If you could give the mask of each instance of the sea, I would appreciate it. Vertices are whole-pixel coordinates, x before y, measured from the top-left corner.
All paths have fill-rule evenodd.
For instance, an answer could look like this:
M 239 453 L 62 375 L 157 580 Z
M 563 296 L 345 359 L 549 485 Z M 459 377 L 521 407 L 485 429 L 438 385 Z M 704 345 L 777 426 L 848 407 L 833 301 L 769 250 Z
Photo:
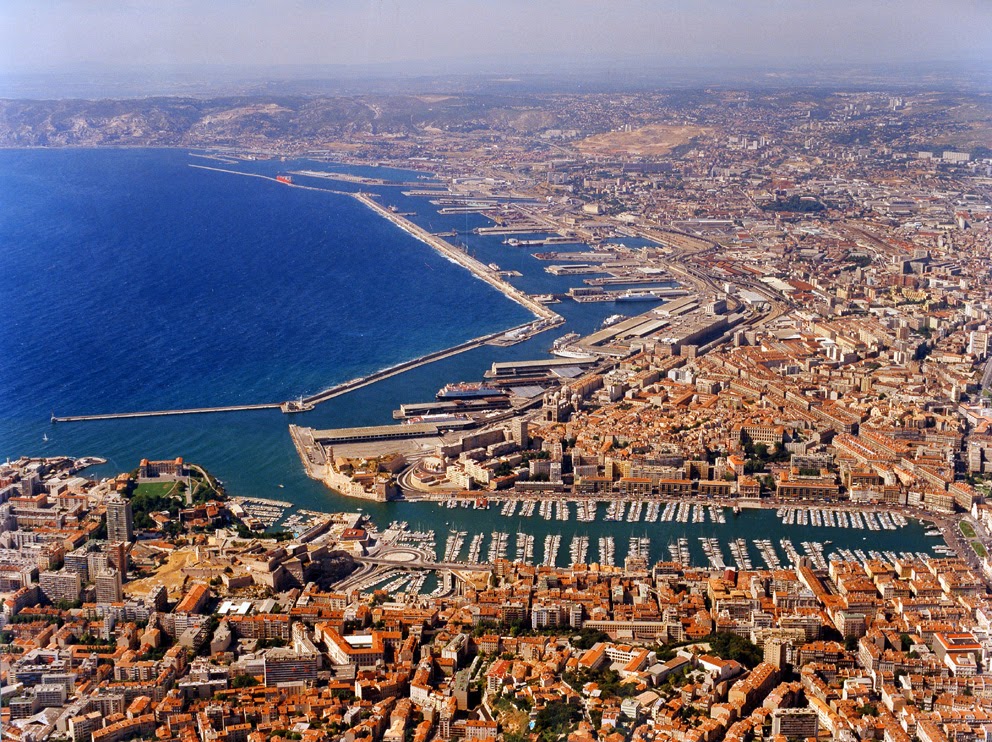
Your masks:
M 581 246 L 513 247 L 500 236 L 476 236 L 471 230 L 492 223 L 480 214 L 441 215 L 428 197 L 403 195 L 411 186 L 369 186 L 295 175 L 295 181 L 320 190 L 293 188 L 272 181 L 207 168 L 273 176 L 295 170 L 322 170 L 432 187 L 430 177 L 421 172 L 300 160 L 234 160 L 178 149 L 38 149 L 0 152 L 0 456 L 100 456 L 109 462 L 86 472 L 96 478 L 135 468 L 141 459 L 183 458 L 203 465 L 224 482 L 229 494 L 287 500 L 302 508 L 325 511 L 365 509 L 381 527 L 396 519 L 421 526 L 515 531 L 517 523 L 489 511 L 442 511 L 423 503 L 363 503 L 337 495 L 305 475 L 287 431 L 289 423 L 324 428 L 392 423 L 392 411 L 404 402 L 429 401 L 446 382 L 478 380 L 494 361 L 541 358 L 559 334 L 593 332 L 609 314 L 647 311 L 647 305 L 561 302 L 554 308 L 567 319 L 566 326 L 507 348 L 484 346 L 386 379 L 291 417 L 274 410 L 52 424 L 50 416 L 282 402 L 532 319 L 526 310 L 348 196 L 330 191 L 369 191 L 431 232 L 459 232 L 454 240 L 479 260 L 522 273 L 509 281 L 529 293 L 559 293 L 581 283 L 581 276 L 550 276 L 531 253 L 585 249 Z M 619 539 L 669 524 L 577 523 L 574 514 L 566 529 L 582 528 L 593 536 L 605 527 Z M 899 531 L 904 549 L 928 549 L 922 525 L 914 523 Z M 693 529 L 691 522 L 658 533 L 652 557 L 662 558 L 663 544 Z M 534 517 L 532 531 L 538 539 L 567 525 Z M 711 525 L 733 539 L 736 527 Z M 745 513 L 740 517 L 766 519 L 770 515 Z

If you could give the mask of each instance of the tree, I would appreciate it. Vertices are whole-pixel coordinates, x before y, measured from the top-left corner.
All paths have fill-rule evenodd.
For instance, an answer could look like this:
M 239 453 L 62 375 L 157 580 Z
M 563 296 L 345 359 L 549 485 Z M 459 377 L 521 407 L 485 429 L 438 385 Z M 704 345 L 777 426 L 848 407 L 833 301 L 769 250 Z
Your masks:
M 602 631 L 585 628 L 583 628 L 579 633 L 571 639 L 571 645 L 577 649 L 585 650 L 590 649 L 595 643 L 609 641 L 609 635 Z
M 748 668 L 752 668 L 763 662 L 764 654 L 759 647 L 747 639 L 728 632 L 721 632 L 710 636 L 707 639 L 714 654 L 724 659 L 734 660 Z
M 247 674 L 242 674 L 235 676 L 231 682 L 231 688 L 238 689 L 257 686 L 259 682 L 255 677 Z
M 508 475 L 512 473 L 513 469 L 512 465 L 508 462 L 503 461 L 499 463 L 493 470 L 494 476 L 499 477 L 503 477 Z
M 555 701 L 548 704 L 537 712 L 533 730 L 538 733 L 540 738 L 544 742 L 555 742 L 562 736 L 571 731 L 573 726 L 582 718 L 582 713 L 577 703 L 567 703 L 563 701 Z

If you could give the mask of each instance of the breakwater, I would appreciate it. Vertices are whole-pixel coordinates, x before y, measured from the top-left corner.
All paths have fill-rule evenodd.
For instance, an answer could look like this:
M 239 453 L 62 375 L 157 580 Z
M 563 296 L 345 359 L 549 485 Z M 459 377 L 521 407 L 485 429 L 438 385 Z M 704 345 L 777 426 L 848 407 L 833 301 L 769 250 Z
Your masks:
M 288 401 L 226 406 L 203 406 L 194 408 L 100 413 L 96 414 L 51 416 L 51 423 L 60 423 L 248 411 L 278 409 L 287 414 L 310 411 L 318 404 L 412 369 L 462 353 L 487 343 L 518 342 L 564 323 L 564 318 L 507 282 L 496 271 L 452 245 L 439 236 L 431 233 L 375 201 L 369 194 L 336 191 L 279 180 L 272 176 L 217 167 L 189 164 L 196 169 L 259 178 L 288 187 L 352 197 L 441 254 L 464 268 L 534 314 L 534 321 L 472 339 L 460 344 L 436 351 L 336 385 L 311 395 Z
M 356 193 L 351 195 L 363 204 L 419 240 L 433 248 L 445 257 L 461 265 L 477 277 L 503 293 L 509 298 L 527 309 L 540 319 L 545 320 L 548 324 L 542 329 L 547 329 L 565 322 L 562 317 L 524 292 L 516 288 L 506 281 L 494 270 L 435 234 L 424 229 L 402 216 L 389 210 L 366 193 Z
M 52 414 L 51 423 L 78 422 L 104 420 L 182 415 L 203 414 L 227 412 L 239 412 L 257 410 L 281 408 L 280 403 L 263 403 L 256 404 L 162 410 L 150 411 L 139 411 L 82 415 L 59 416 Z
M 464 343 L 418 357 L 359 378 L 344 382 L 310 396 L 302 398 L 297 404 L 301 404 L 309 409 L 318 404 L 387 378 L 397 375 L 418 367 L 462 353 L 514 332 L 527 332 L 535 323 L 528 323 L 518 327 L 489 334 L 470 340 Z

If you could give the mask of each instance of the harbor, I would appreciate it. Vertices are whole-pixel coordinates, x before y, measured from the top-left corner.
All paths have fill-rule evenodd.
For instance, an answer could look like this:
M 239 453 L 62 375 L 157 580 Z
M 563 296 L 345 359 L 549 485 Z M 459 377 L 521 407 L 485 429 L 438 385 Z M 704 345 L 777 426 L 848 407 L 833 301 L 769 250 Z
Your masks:
M 832 561 L 903 563 L 956 556 L 954 550 L 944 543 L 940 528 L 898 510 L 866 509 L 802 504 L 740 508 L 728 503 L 680 500 L 569 500 L 559 497 L 537 499 L 480 497 L 416 503 L 397 502 L 387 511 L 406 520 L 394 520 L 380 532 L 374 522 L 376 508 L 370 503 L 365 524 L 372 539 L 365 569 L 349 580 L 349 588 L 426 598 L 441 596 L 454 588 L 458 571 L 480 570 L 501 560 L 537 567 L 569 568 L 574 565 L 605 572 L 646 570 L 659 561 L 677 562 L 684 567 L 718 572 L 793 569 L 803 563 L 824 571 Z M 252 526 L 290 531 L 298 537 L 327 523 L 328 514 L 306 509 L 295 510 L 288 500 L 241 496 L 233 500 L 234 509 Z
M 231 502 L 231 510 L 233 514 L 241 519 L 248 528 L 255 530 L 263 530 L 272 528 L 283 519 L 287 511 L 293 507 L 292 502 L 256 497 L 232 497 Z
M 459 265 L 535 315 L 535 320 L 517 326 L 487 334 L 450 347 L 422 355 L 364 376 L 349 380 L 312 394 L 281 402 L 140 411 L 132 411 L 58 416 L 52 413 L 51 423 L 60 423 L 202 414 L 280 409 L 285 415 L 309 411 L 319 404 L 409 370 L 465 352 L 484 345 L 508 346 L 523 342 L 538 334 L 563 324 L 566 320 L 548 307 L 547 303 L 518 289 L 504 279 L 508 276 L 520 275 L 514 271 L 503 271 L 485 264 L 448 242 L 440 236 L 416 225 L 402 213 L 384 206 L 373 198 L 373 194 L 326 190 L 296 183 L 288 176 L 271 176 L 200 165 L 189 165 L 197 169 L 260 178 L 291 187 L 352 197 L 415 238 L 436 250 L 445 258 Z M 324 174 L 319 177 L 365 184 L 366 179 L 336 174 Z M 300 172 L 304 175 L 315 175 L 312 171 Z M 420 196 L 427 192 L 410 192 Z
M 837 507 L 789 507 L 734 510 L 730 505 L 682 501 L 568 501 L 559 498 L 539 500 L 517 498 L 502 500 L 449 500 L 430 505 L 398 505 L 420 535 L 418 545 L 446 564 L 484 565 L 498 558 L 530 565 L 566 568 L 581 562 L 599 569 L 646 568 L 658 561 L 677 561 L 688 567 L 718 570 L 791 569 L 805 559 L 816 569 L 826 569 L 831 560 L 896 562 L 953 556 L 937 531 L 923 522 L 897 512 L 848 510 Z M 425 507 L 441 510 L 437 517 L 424 511 Z

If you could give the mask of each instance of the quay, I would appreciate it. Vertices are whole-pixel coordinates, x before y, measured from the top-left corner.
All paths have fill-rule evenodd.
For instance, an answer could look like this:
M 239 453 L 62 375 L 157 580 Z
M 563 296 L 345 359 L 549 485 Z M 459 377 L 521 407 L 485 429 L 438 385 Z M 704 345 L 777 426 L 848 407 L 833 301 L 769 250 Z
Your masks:
M 152 417 L 230 412 L 238 412 L 256 410 L 281 408 L 281 403 L 264 403 L 257 404 L 181 409 L 146 411 L 84 415 L 61 416 L 51 415 L 51 423 L 75 422 L 118 419 Z
M 535 234 L 542 233 L 555 234 L 557 231 L 549 227 L 538 224 L 516 224 L 507 226 L 480 227 L 473 230 L 474 233 L 480 235 L 502 235 L 525 234 Z

